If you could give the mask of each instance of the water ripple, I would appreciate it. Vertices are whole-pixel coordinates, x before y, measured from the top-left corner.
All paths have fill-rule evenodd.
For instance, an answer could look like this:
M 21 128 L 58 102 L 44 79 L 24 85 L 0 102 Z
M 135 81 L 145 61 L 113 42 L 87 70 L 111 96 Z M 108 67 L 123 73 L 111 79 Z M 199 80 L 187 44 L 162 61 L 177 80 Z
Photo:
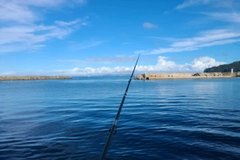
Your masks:
M 239 117 L 240 111 L 240 103 L 238 99 L 240 93 L 236 88 L 240 88 L 238 79 L 232 79 L 212 80 L 203 80 L 143 81 L 133 81 L 126 99 L 117 127 L 117 133 L 113 137 L 107 157 L 109 159 L 238 159 L 240 156 L 239 144 L 240 140 L 240 121 Z M 2 82 L 0 84 L 1 92 L 0 107 L 0 160 L 16 159 L 20 160 L 31 159 L 99 159 L 107 138 L 109 129 L 114 119 L 127 84 L 128 77 L 77 77 L 72 80 L 54 81 Z

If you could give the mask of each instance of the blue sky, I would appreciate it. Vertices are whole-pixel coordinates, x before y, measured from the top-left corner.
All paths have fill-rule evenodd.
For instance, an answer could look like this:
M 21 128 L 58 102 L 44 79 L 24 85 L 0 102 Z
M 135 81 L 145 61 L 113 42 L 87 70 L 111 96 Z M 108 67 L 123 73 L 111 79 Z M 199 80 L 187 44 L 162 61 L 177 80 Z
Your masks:
M 234 0 L 223 1 L 215 0 L 173 0 L 169 1 L 157 0 L 45 0 L 39 1 L 33 0 L 0 0 L 0 75 L 66 75 L 121 74 L 130 72 L 138 55 L 142 54 L 136 71 L 140 73 L 147 72 L 200 72 L 209 67 L 240 60 L 240 0 Z

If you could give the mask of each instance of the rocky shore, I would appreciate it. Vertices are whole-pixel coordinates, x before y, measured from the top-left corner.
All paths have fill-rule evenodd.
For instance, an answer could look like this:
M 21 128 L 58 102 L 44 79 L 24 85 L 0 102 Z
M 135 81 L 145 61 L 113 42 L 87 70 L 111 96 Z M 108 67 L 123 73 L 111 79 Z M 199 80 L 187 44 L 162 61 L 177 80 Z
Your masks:
M 0 76 L 0 81 L 8 81 L 23 80 L 57 80 L 68 79 L 72 79 L 72 77 L 68 76 Z

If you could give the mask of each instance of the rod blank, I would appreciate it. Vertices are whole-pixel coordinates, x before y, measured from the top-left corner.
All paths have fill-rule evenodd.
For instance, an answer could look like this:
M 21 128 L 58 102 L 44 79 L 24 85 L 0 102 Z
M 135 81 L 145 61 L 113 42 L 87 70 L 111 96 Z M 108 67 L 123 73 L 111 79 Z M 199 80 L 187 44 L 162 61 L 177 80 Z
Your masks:
M 139 53 L 139 55 L 136 62 L 131 75 L 129 80 L 124 94 L 119 108 L 115 119 L 110 129 L 109 137 L 108 138 L 104 148 L 103 152 L 101 156 L 101 160 L 104 160 L 108 151 L 108 149 L 110 145 L 111 140 L 114 133 L 116 133 L 116 126 L 121 112 L 125 99 L 127 95 L 128 90 L 133 76 L 138 62 L 140 55 Z

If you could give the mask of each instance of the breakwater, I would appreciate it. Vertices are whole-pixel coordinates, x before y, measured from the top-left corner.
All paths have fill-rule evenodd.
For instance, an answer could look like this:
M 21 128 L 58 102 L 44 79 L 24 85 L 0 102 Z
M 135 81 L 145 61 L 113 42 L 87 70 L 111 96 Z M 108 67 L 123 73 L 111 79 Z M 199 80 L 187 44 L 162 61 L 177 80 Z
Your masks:
M 68 79 L 72 79 L 72 77 L 68 76 L 0 76 L 0 81 L 8 81 L 23 80 L 55 80 Z
M 134 80 L 156 80 L 173 79 L 191 79 L 208 78 L 227 78 L 240 77 L 240 72 L 213 72 L 209 73 L 160 73 L 162 74 L 156 73 L 148 73 L 141 74 L 137 76 L 135 76 Z

